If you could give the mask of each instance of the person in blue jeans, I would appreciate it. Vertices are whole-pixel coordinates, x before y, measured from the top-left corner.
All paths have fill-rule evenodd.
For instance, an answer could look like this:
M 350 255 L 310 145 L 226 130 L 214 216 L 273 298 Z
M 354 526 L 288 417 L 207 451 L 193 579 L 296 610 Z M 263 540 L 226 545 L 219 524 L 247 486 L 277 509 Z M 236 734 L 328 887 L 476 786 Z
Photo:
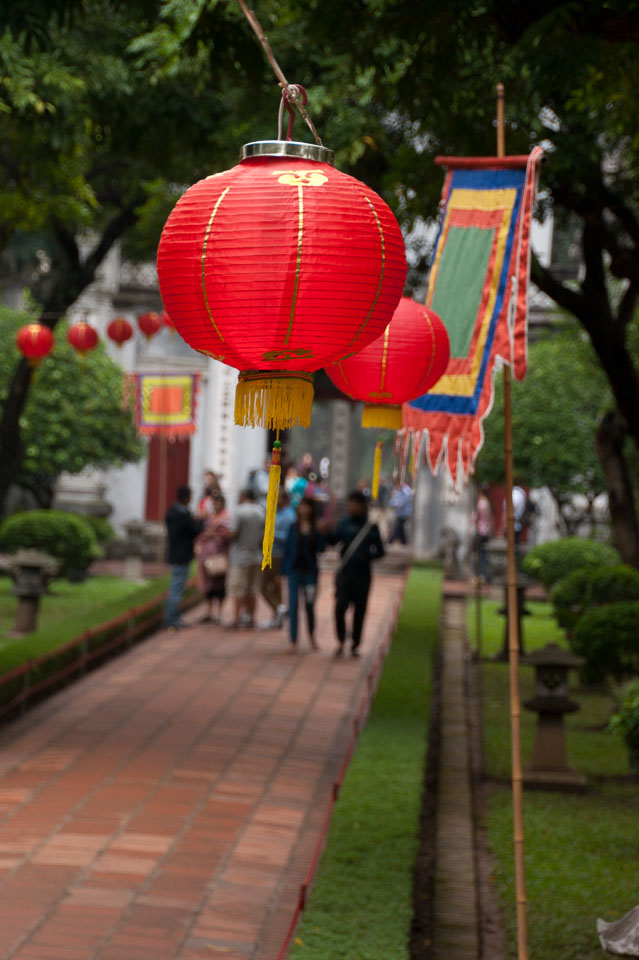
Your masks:
M 171 569 L 169 589 L 164 612 L 164 626 L 176 630 L 186 626 L 180 615 L 180 607 L 186 584 L 190 564 L 194 556 L 194 540 L 203 530 L 203 521 L 195 519 L 189 508 L 192 492 L 188 486 L 183 485 L 178 488 L 175 502 L 169 509 L 165 518 L 168 542 L 168 559 Z
M 317 591 L 318 573 L 318 554 L 324 550 L 325 541 L 317 526 L 315 502 L 308 498 L 302 498 L 297 508 L 297 519 L 289 529 L 285 545 L 282 563 L 282 573 L 287 576 L 289 600 L 289 621 L 291 652 L 297 651 L 299 594 L 303 593 L 310 644 L 313 649 L 319 649 L 315 637 L 315 622 L 314 605 Z

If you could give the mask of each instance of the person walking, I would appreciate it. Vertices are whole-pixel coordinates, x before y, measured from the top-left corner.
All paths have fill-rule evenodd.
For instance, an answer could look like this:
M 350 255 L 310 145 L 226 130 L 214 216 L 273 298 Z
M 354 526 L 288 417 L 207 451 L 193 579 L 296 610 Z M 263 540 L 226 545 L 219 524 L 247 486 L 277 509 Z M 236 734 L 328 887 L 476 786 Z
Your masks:
M 203 521 L 195 519 L 189 508 L 192 492 L 186 484 L 178 488 L 175 501 L 167 512 L 165 519 L 168 544 L 168 559 L 171 569 L 170 585 L 164 611 L 164 626 L 175 630 L 187 627 L 180 615 L 180 607 L 186 584 L 190 563 L 194 556 L 194 541 L 203 529 Z
M 411 517 L 412 511 L 413 493 L 411 487 L 407 484 L 398 480 L 394 483 L 389 503 L 390 507 L 395 511 L 395 520 L 392 530 L 388 539 L 388 543 L 391 544 L 397 540 L 403 545 L 407 544 L 406 526 Z
M 264 533 L 264 511 L 256 502 L 254 490 L 247 488 L 240 493 L 238 506 L 232 521 L 230 530 L 229 569 L 227 584 L 229 596 L 234 600 L 234 619 L 227 627 L 236 628 L 242 626 L 253 627 L 257 595 L 260 587 L 261 559 L 261 550 Z
M 488 554 L 486 547 L 493 534 L 493 514 L 491 505 L 484 487 L 480 487 L 474 514 L 474 525 L 475 529 L 474 538 L 474 572 L 476 577 L 481 577 L 484 583 L 490 583 L 491 579 Z
M 261 594 L 271 608 L 272 616 L 270 620 L 259 624 L 261 629 L 278 629 L 282 626 L 283 618 L 287 608 L 282 602 L 281 569 L 283 555 L 290 527 L 296 522 L 296 512 L 290 503 L 290 498 L 286 490 L 281 489 L 279 493 L 277 510 L 274 529 L 274 540 L 272 552 L 272 564 L 261 571 Z
M 204 529 L 195 542 L 195 552 L 197 559 L 197 577 L 198 587 L 205 597 L 207 604 L 206 612 L 201 622 L 220 622 L 222 605 L 226 595 L 226 579 L 228 571 L 229 538 L 230 530 L 230 518 L 225 506 L 225 499 L 221 492 L 212 492 L 213 512 L 204 519 Z M 217 602 L 217 614 L 213 617 L 213 602 Z
M 349 495 L 347 503 L 347 516 L 340 521 L 336 529 L 326 534 L 326 542 L 340 545 L 341 562 L 336 575 L 335 622 L 338 644 L 335 656 L 341 656 L 344 652 L 346 637 L 346 613 L 352 604 L 353 610 L 351 654 L 355 657 L 359 655 L 359 648 L 371 582 L 371 562 L 384 556 L 385 552 L 378 526 L 368 519 L 368 499 L 362 491 L 356 490 Z
M 289 623 L 291 651 L 297 651 L 298 631 L 299 595 L 303 594 L 310 645 L 314 650 L 318 649 L 315 634 L 315 617 L 314 606 L 317 592 L 318 574 L 318 554 L 325 549 L 325 541 L 317 526 L 316 505 L 311 498 L 302 498 L 298 506 L 296 520 L 289 529 L 283 556 L 282 569 L 288 580 L 289 608 Z

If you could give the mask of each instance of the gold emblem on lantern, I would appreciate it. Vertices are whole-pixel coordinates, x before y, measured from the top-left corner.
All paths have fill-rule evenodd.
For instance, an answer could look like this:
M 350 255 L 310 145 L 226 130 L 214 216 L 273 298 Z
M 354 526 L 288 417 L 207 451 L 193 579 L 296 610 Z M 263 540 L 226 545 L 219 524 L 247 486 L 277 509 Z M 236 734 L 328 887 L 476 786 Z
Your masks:
M 289 361 L 294 359 L 307 358 L 313 358 L 313 351 L 306 348 L 296 348 L 289 350 L 276 350 L 265 352 L 262 356 L 262 360 L 271 362 L 280 361 Z
M 296 171 L 290 171 L 282 173 L 278 176 L 278 183 L 296 186 L 322 186 L 329 178 L 319 171 L 313 170 L 298 170 Z M 275 171 L 273 175 L 277 175 L 279 171 Z

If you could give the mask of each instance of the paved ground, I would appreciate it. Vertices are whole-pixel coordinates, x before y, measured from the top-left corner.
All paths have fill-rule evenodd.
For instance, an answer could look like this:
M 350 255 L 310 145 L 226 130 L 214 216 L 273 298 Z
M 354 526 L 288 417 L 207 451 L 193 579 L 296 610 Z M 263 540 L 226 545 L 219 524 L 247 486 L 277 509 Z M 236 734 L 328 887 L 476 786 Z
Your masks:
M 441 744 L 437 811 L 433 946 L 433 960 L 478 960 L 480 954 L 479 935 L 477 873 L 476 869 L 470 767 L 468 717 L 465 688 L 465 661 L 466 649 L 465 600 L 459 590 L 447 582 L 444 586 L 444 610 L 442 632 L 441 719 Z
M 23 720 L 0 731 L 0 958 L 10 960 L 197 960 L 219 956 L 231 960 L 274 960 L 283 940 L 320 827 L 375 651 L 392 621 L 404 581 L 398 576 L 378 576 L 371 599 L 361 660 L 333 660 L 330 579 L 324 575 L 318 604 L 320 653 L 288 654 L 283 633 L 230 632 L 207 625 L 176 634 L 162 632 L 33 710 Z

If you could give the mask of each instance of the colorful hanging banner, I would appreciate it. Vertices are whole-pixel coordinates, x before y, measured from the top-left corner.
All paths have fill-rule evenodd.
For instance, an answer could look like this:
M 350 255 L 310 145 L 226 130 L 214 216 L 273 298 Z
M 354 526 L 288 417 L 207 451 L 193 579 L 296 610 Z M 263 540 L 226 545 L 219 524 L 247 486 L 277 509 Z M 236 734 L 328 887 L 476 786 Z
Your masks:
M 444 458 L 456 483 L 459 469 L 466 478 L 483 443 L 482 422 L 492 408 L 494 371 L 498 360 L 511 364 L 516 379 L 524 379 L 527 360 L 527 306 L 530 269 L 530 229 L 542 150 L 536 147 L 530 155 L 499 158 L 436 158 L 436 163 L 447 168 L 441 203 L 441 220 L 430 273 L 426 304 L 440 315 L 450 337 L 451 357 L 447 370 L 432 391 L 404 405 L 403 427 L 418 439 L 424 438 L 428 462 L 434 474 Z
M 200 373 L 194 374 L 135 374 L 136 402 L 136 418 L 138 430 L 145 436 L 164 435 L 172 439 L 187 437 L 196 431 L 196 406 L 200 377 Z

